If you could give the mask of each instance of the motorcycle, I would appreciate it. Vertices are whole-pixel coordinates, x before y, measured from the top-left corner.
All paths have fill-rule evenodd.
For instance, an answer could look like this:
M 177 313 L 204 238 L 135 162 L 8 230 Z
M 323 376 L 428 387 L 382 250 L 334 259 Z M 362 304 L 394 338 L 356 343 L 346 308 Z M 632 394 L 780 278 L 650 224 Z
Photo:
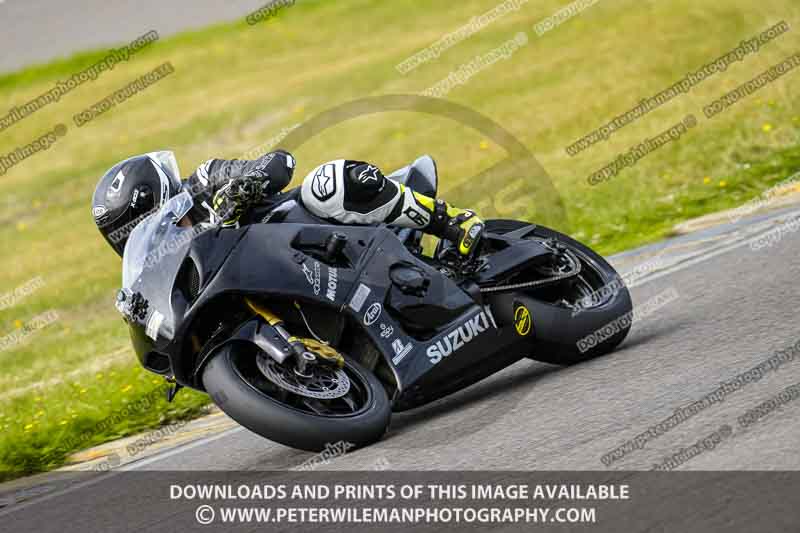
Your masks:
M 132 231 L 123 256 L 123 283 L 116 305 L 128 323 L 135 352 L 143 367 L 174 382 L 169 400 L 184 386 L 208 393 L 221 410 L 244 427 L 268 439 L 302 450 L 319 451 L 338 441 L 360 447 L 379 440 L 389 428 L 391 413 L 414 408 L 460 390 L 526 357 L 565 366 L 610 352 L 627 336 L 630 322 L 603 336 L 592 335 L 632 312 L 631 297 L 612 267 L 592 249 L 550 228 L 513 220 L 488 220 L 480 251 L 468 260 L 462 259 L 452 243 L 440 242 L 431 257 L 423 252 L 421 232 L 401 228 L 334 225 L 309 213 L 299 200 L 298 190 L 277 198 L 253 223 L 233 229 L 215 225 L 187 226 L 181 222 L 194 203 L 187 191 L 174 197 Z M 426 155 L 387 177 L 435 197 L 438 183 L 434 160 Z

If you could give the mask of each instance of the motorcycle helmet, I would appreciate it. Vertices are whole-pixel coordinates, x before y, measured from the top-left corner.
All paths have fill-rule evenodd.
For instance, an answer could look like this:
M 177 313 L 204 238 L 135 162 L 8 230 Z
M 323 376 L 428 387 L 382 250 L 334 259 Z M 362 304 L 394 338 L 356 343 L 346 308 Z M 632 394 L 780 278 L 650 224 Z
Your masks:
M 180 173 L 174 153 L 170 151 L 160 151 L 132 157 L 117 164 L 107 171 L 100 179 L 94 191 L 92 212 L 95 223 L 105 239 L 118 255 L 122 257 L 128 237 L 138 223 L 154 212 L 170 198 L 181 191 Z

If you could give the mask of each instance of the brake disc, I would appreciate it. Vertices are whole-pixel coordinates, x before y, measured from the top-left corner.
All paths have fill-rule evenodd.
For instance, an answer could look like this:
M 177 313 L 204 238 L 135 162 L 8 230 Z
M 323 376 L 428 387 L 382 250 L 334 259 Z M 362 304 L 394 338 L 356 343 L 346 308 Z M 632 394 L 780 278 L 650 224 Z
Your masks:
M 260 371 L 270 382 L 284 389 L 301 396 L 318 399 L 336 399 L 344 396 L 349 392 L 351 385 L 349 378 L 343 370 L 326 365 L 308 365 L 312 373 L 309 377 L 298 375 L 294 369 L 279 363 L 265 354 L 258 354 L 256 363 Z

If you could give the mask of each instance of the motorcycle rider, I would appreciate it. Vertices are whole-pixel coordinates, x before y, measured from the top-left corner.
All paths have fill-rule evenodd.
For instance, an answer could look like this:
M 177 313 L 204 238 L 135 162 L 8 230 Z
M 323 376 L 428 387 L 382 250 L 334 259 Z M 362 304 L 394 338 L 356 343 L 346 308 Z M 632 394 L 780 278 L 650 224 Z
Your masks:
M 105 173 L 96 186 L 93 201 L 93 215 L 100 232 L 116 252 L 122 256 L 128 235 L 139 221 L 180 191 L 187 191 L 194 197 L 194 207 L 181 223 L 187 225 L 209 222 L 230 226 L 239 225 L 255 197 L 262 203 L 277 202 L 292 179 L 296 162 L 291 154 L 283 150 L 275 150 L 255 160 L 235 160 L 211 159 L 200 165 L 190 177 L 182 182 L 174 153 L 167 151 L 149 153 L 122 161 Z M 484 223 L 473 211 L 454 208 L 440 199 L 430 198 L 385 177 L 377 166 L 362 161 L 336 160 L 321 165 L 308 174 L 299 191 L 300 200 L 310 212 L 322 218 L 345 224 L 373 225 L 382 223 L 419 230 L 456 243 L 462 256 L 470 257 L 477 248 L 484 230 Z

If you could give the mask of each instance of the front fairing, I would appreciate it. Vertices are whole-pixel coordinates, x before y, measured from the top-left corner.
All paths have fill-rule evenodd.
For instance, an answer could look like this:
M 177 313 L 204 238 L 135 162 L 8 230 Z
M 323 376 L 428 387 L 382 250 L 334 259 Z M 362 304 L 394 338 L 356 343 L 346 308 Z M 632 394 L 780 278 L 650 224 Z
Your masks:
M 129 324 L 135 351 L 143 363 L 147 353 L 162 348 L 173 341 L 185 309 L 176 306 L 172 293 L 176 278 L 191 246 L 192 241 L 199 235 L 208 230 L 208 226 L 183 227 L 178 224 L 193 206 L 192 197 L 184 191 L 168 201 L 159 210 L 136 227 L 128 240 L 123 257 L 123 280 L 117 307 Z
M 152 370 L 147 355 L 156 353 L 169 361 L 169 370 L 180 384 L 198 388 L 197 367 L 202 364 L 197 347 L 188 347 L 185 341 L 197 326 L 205 328 L 200 337 L 208 338 L 210 325 L 231 318 L 230 297 L 247 297 L 325 307 L 348 317 L 350 322 L 366 332 L 395 375 L 399 390 L 419 383 L 423 376 L 445 380 L 471 363 L 468 356 L 448 357 L 446 362 L 434 363 L 438 354 L 457 350 L 458 339 L 482 333 L 466 353 L 477 358 L 518 340 L 514 335 L 501 335 L 490 314 L 446 276 L 414 257 L 388 228 L 322 225 L 304 221 L 275 224 L 256 224 L 239 229 L 197 229 L 186 234 L 174 221 L 181 209 L 166 210 L 134 236 L 127 262 L 126 290 L 148 301 L 146 312 L 130 322 L 134 346 L 144 366 Z M 406 296 L 394 286 L 390 274 L 395 266 L 409 264 L 418 266 L 431 281 L 425 297 Z M 496 268 L 508 271 L 547 252 L 535 246 L 519 248 L 508 258 L 503 252 L 511 253 L 510 246 L 497 255 Z M 347 236 L 341 263 L 329 264 L 317 257 L 334 232 Z M 186 265 L 195 266 L 199 280 L 194 298 L 185 298 L 186 281 L 184 274 Z M 433 337 L 417 336 L 404 329 L 410 314 L 431 329 Z M 148 252 L 134 253 L 134 245 Z M 212 343 L 202 349 L 214 349 Z M 164 237 L 173 244 L 163 244 Z

